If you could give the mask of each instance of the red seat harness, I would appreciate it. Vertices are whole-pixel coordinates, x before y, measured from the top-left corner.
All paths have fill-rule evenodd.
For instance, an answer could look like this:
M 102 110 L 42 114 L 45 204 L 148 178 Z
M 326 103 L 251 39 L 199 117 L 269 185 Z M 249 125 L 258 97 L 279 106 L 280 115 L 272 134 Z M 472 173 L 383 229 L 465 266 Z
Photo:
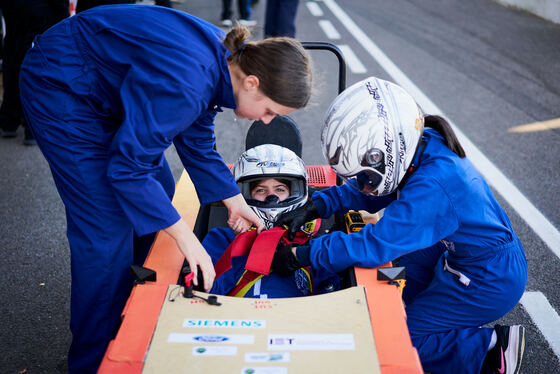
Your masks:
M 225 272 L 232 268 L 231 261 L 232 257 L 244 256 L 249 255 L 245 267 L 246 270 L 237 284 L 228 294 L 230 296 L 238 296 L 239 292 L 262 276 L 269 275 L 271 265 L 275 251 L 280 241 L 285 244 L 304 244 L 318 232 L 322 220 L 318 219 L 307 224 L 304 230 L 299 231 L 292 242 L 287 239 L 287 230 L 280 227 L 275 227 L 271 229 L 263 231 L 259 234 L 253 229 L 237 235 L 220 258 L 215 265 L 216 279 L 220 277 Z M 246 288 L 241 297 L 249 290 Z

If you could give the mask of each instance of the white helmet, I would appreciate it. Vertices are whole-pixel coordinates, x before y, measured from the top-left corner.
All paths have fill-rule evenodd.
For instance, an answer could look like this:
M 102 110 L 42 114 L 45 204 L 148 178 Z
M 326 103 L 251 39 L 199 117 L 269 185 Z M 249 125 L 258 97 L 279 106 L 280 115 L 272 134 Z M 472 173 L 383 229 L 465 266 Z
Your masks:
M 376 195 L 387 195 L 396 190 L 411 164 L 423 132 L 424 122 L 423 113 L 414 100 L 404 89 L 390 82 L 371 77 L 350 86 L 334 100 L 327 113 L 322 131 L 321 140 L 324 156 L 331 167 L 340 177 L 365 194 Z
M 270 228 L 281 213 L 293 210 L 307 202 L 308 191 L 307 172 L 304 162 L 292 151 L 279 145 L 269 144 L 264 144 L 252 148 L 244 152 L 237 161 L 233 169 L 233 174 L 243 196 L 248 204 L 265 223 L 266 228 Z M 260 180 L 270 178 L 279 179 L 287 183 L 291 193 L 287 199 L 280 201 L 271 194 L 264 202 L 251 198 L 251 183 Z

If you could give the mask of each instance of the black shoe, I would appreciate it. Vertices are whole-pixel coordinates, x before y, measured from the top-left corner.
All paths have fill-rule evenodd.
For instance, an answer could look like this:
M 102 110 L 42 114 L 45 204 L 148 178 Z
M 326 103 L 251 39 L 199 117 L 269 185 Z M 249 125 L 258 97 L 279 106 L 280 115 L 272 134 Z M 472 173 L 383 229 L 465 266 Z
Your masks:
M 36 145 L 36 142 L 30 130 L 26 128 L 25 131 L 24 139 L 23 144 L 29 146 Z
M 492 369 L 492 373 L 507 374 L 519 374 L 524 351 L 525 341 L 525 329 L 522 325 L 504 326 L 498 324 L 493 328 L 496 332 L 497 336 L 496 346 L 489 351 L 485 360 L 485 366 Z

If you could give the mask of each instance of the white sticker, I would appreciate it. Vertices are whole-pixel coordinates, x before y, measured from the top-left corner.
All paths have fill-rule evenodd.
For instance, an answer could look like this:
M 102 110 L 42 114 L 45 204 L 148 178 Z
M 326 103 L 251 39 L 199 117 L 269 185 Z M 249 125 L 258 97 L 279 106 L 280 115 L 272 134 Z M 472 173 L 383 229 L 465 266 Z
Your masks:
M 168 342 L 173 343 L 215 343 L 238 344 L 254 344 L 254 335 L 232 334 L 197 334 L 175 333 L 170 333 L 168 337 Z
M 184 319 L 183 323 L 183 327 L 188 328 L 266 328 L 266 320 L 249 320 L 227 319 Z
M 192 350 L 193 356 L 233 356 L 237 355 L 237 346 L 194 346 Z
M 355 346 L 353 334 L 268 334 L 268 350 L 350 350 L 354 350 Z
M 265 352 L 261 353 L 245 353 L 245 362 L 290 362 L 290 356 L 289 352 L 278 352 L 274 353 Z
M 283 367 L 245 367 L 241 370 L 241 374 L 286 374 L 288 373 L 287 368 Z

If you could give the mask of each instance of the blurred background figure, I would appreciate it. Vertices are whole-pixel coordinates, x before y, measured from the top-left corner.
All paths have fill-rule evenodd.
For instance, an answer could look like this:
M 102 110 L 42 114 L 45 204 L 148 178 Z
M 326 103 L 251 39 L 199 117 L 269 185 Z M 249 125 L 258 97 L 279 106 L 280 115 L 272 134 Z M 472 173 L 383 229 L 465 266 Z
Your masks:
M 155 0 L 155 5 L 164 6 L 170 8 L 172 8 L 171 0 Z
M 295 21 L 299 0 L 268 0 L 266 8 L 265 25 L 265 38 L 269 37 L 284 36 L 295 38 L 296 29 L 295 26 Z
M 77 3 L 76 12 L 80 12 L 91 8 L 97 6 L 103 5 L 122 4 L 135 4 L 137 0 L 78 0 Z M 172 8 L 171 0 L 154 0 L 153 4 L 170 8 Z M 139 5 L 143 3 L 142 1 L 138 1 Z M 151 4 L 151 2 L 147 2 L 146 4 Z
M 251 4 L 252 0 L 237 0 L 239 15 L 239 23 L 243 25 L 248 27 L 256 25 L 256 20 L 252 20 L 252 14 L 253 10 Z M 231 7 L 232 9 L 232 0 L 222 0 L 222 4 L 221 25 L 225 27 L 229 27 L 233 25 L 232 17 L 233 13 Z
M 25 122 L 21 105 L 19 90 L 19 71 L 24 58 L 36 35 L 40 34 L 56 23 L 69 16 L 69 0 L 0 0 L 0 7 L 5 21 L 5 33 L 2 58 L 3 80 L 3 98 L 0 110 L 0 126 L 2 130 L 2 137 L 7 138 L 16 137 L 18 126 L 23 125 L 25 131 L 24 144 L 29 145 L 36 144 L 32 135 Z
M 76 9 L 76 13 L 89 9 L 93 7 L 102 5 L 121 4 L 134 4 L 136 0 L 78 0 L 77 3 Z M 171 0 L 166 0 L 169 1 Z

